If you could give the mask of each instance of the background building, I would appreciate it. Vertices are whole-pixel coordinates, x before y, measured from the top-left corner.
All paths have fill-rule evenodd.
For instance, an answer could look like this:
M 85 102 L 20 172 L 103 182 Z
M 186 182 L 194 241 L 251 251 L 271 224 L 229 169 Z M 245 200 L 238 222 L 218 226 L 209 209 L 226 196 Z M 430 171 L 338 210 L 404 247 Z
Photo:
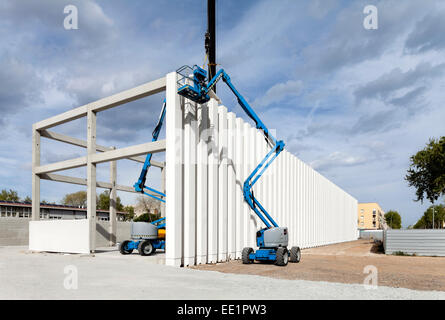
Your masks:
M 369 203 L 358 203 L 358 219 L 357 224 L 359 229 L 384 229 L 385 224 L 384 215 L 385 213 L 379 205 L 379 204 L 375 202 Z
M 67 220 L 76 219 L 86 219 L 86 208 L 81 208 L 69 206 L 52 204 L 40 204 L 40 219 L 63 219 Z M 31 218 L 31 203 L 21 202 L 14 202 L 0 201 L 0 218 Z M 97 209 L 97 220 L 102 221 L 109 221 L 109 210 L 101 210 Z M 128 213 L 117 211 L 117 217 L 118 221 L 124 221 L 125 215 Z

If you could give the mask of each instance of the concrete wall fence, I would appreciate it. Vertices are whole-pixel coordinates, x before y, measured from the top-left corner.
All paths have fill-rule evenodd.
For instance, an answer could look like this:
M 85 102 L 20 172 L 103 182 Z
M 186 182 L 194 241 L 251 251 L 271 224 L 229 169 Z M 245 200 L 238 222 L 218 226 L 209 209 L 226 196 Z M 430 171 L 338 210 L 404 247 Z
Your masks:
M 29 231 L 30 219 L 24 218 L 2 218 L 0 221 L 0 246 L 23 246 L 29 244 Z M 96 225 L 96 241 L 98 247 L 106 247 L 110 245 L 110 231 L 109 222 L 105 221 L 98 221 Z M 117 236 L 116 241 L 119 242 L 130 238 L 130 222 L 117 222 Z M 86 219 L 80 220 L 63 220 L 70 224 L 71 221 L 81 221 Z M 66 238 L 68 234 L 62 234 L 61 237 Z M 54 226 L 56 226 L 57 222 L 62 220 L 48 222 L 55 222 Z M 67 252 L 66 249 L 60 252 Z
M 359 238 L 362 239 L 371 239 L 383 241 L 383 230 L 360 230 L 359 233 Z
M 445 256 L 445 229 L 419 229 L 395 230 L 389 229 L 384 231 L 384 248 L 386 254 L 393 254 L 398 252 L 402 252 L 406 254 L 413 254 L 421 256 Z
M 213 99 L 206 104 L 198 105 L 177 95 L 177 73 L 169 73 L 166 80 L 167 109 L 166 114 L 166 215 L 167 219 L 166 264 L 180 266 L 217 262 L 240 258 L 243 247 L 256 247 L 256 231 L 265 226 L 243 199 L 242 187 L 245 180 L 270 149 L 267 145 L 263 135 L 258 130 Z M 357 200 L 290 153 L 285 148 L 254 186 L 254 194 L 279 225 L 289 227 L 289 246 L 312 247 L 353 240 L 357 240 Z
M 27 245 L 29 238 L 29 225 L 30 219 L 26 218 L 0 218 L 0 246 L 10 246 Z

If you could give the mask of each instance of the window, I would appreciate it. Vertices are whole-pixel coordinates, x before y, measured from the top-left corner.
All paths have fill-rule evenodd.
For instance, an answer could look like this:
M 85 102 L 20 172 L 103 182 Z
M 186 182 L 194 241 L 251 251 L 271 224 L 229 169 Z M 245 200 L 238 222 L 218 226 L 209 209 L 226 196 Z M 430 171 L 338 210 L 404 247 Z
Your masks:
M 362 220 L 361 225 L 362 226 L 364 226 L 364 222 Z
M 361 213 L 364 213 L 364 209 L 361 209 Z
M 361 216 L 361 220 L 363 221 L 364 220 L 364 216 L 362 214 Z

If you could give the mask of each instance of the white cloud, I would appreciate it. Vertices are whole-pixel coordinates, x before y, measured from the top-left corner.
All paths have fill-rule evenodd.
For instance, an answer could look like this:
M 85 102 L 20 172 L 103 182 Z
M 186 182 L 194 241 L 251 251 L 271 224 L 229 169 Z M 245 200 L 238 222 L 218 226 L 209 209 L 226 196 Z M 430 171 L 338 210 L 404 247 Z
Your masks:
M 366 158 L 358 156 L 354 156 L 345 154 L 341 152 L 336 151 L 321 159 L 313 160 L 315 161 L 310 162 L 310 166 L 317 170 L 324 170 L 334 168 L 349 166 L 355 166 L 363 164 L 366 162 Z
M 290 97 L 298 96 L 301 92 L 303 85 L 302 81 L 298 80 L 289 80 L 283 83 L 278 83 L 269 88 L 264 95 L 256 99 L 253 103 L 253 105 L 260 107 L 268 106 L 272 103 L 277 103 L 282 101 Z

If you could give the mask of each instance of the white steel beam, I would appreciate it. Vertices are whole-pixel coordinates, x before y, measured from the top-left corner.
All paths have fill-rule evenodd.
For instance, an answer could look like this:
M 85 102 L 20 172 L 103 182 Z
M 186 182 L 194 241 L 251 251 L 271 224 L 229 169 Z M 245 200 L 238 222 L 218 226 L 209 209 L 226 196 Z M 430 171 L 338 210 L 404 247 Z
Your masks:
M 198 118 L 199 138 L 197 148 L 197 165 L 196 170 L 197 170 L 196 193 L 197 200 L 196 235 L 196 248 L 197 264 L 203 264 L 207 263 L 207 242 L 208 234 L 207 230 L 208 226 L 208 209 L 207 205 L 208 185 L 208 176 L 207 172 L 208 168 L 208 147 L 207 145 L 209 137 L 208 108 L 207 104 L 203 104 L 198 107 Z
M 183 227 L 184 233 L 184 266 L 194 265 L 196 252 L 195 250 L 196 240 L 196 157 L 197 135 L 197 114 L 196 105 L 197 104 L 185 99 L 184 106 L 184 185 L 183 191 L 184 201 L 184 223 Z
M 227 261 L 227 244 L 228 239 L 227 235 L 228 229 L 228 208 L 227 204 L 228 196 L 227 191 L 228 193 L 227 158 L 227 108 L 221 105 L 218 109 L 219 135 L 219 154 L 218 185 L 219 189 L 218 194 L 219 195 L 218 202 L 218 261 Z
M 40 178 L 36 171 L 36 170 L 40 165 L 40 133 L 36 130 L 35 125 L 33 125 L 32 140 L 32 220 L 36 221 L 40 219 Z
M 241 118 L 236 118 L 236 130 L 235 141 L 236 147 L 235 156 L 235 162 L 236 174 L 235 176 L 236 204 L 236 259 L 241 258 L 241 252 L 244 246 L 244 240 L 243 236 L 244 230 L 244 206 L 243 187 L 244 179 L 243 171 L 244 149 L 244 144 L 243 133 L 244 123 Z
M 218 170 L 219 156 L 218 141 L 219 143 L 218 134 L 218 106 L 216 100 L 212 99 L 208 102 L 209 117 L 210 139 L 208 147 L 209 147 L 208 158 L 208 237 L 208 263 L 217 263 L 218 243 Z
M 96 247 L 96 178 L 96 163 L 93 162 L 92 159 L 96 152 L 96 113 L 89 108 L 87 118 L 87 187 L 87 218 L 89 222 L 89 237 L 90 251 L 95 253 Z
M 57 141 L 66 143 L 80 147 L 87 148 L 87 141 L 68 136 L 47 130 L 40 130 L 40 136 Z M 106 151 L 115 150 L 112 148 L 99 145 L 96 145 L 96 151 L 104 152 Z M 165 163 L 153 160 L 149 161 L 153 166 L 161 168 L 165 167 Z M 129 157 L 128 160 L 132 160 L 141 163 L 145 162 L 145 157 Z
M 38 175 L 42 179 L 58 182 L 74 184 L 78 185 L 87 186 L 87 179 L 56 174 L 50 173 L 46 173 Z M 127 186 L 116 184 L 116 190 L 125 192 L 134 193 L 139 193 L 135 191 L 134 187 Z M 104 189 L 112 189 L 112 183 L 106 182 L 96 181 L 96 187 Z M 148 190 L 144 191 L 148 193 L 159 197 L 159 195 L 155 193 Z
M 87 164 L 87 158 L 85 155 L 84 157 L 74 158 L 76 159 L 71 159 L 54 163 L 35 167 L 34 171 L 36 175 L 37 174 L 49 173 L 59 171 L 71 169 L 80 167 L 88 165 Z
M 96 101 L 55 116 L 41 121 L 35 124 L 37 130 L 45 129 L 49 128 L 74 120 L 87 116 L 89 110 L 96 112 L 103 111 L 138 99 L 164 91 L 166 81 L 164 77 L 159 79 L 155 80 L 139 86 L 116 94 Z
M 249 127 L 249 150 L 250 148 L 249 155 L 249 165 L 248 174 L 250 174 L 254 169 L 257 163 L 256 158 L 256 145 L 257 129 L 253 127 Z M 256 239 L 255 235 L 257 231 L 257 216 L 255 212 L 249 208 L 250 226 L 250 233 L 249 237 L 250 247 L 256 247 Z M 257 191 L 257 184 L 252 189 L 253 192 Z
M 110 182 L 112 187 L 110 191 L 109 212 L 109 232 L 110 236 L 109 243 L 110 246 L 114 246 L 116 243 L 117 233 L 116 235 L 117 229 L 117 200 L 116 184 L 117 174 L 117 165 L 116 161 L 110 161 Z
M 165 186 L 166 176 L 166 172 L 165 167 L 162 167 L 161 170 L 161 192 L 165 194 L 166 193 Z M 165 202 L 161 202 L 160 207 L 161 205 L 161 216 L 163 219 L 166 215 L 165 208 Z M 151 193 L 152 192 L 148 190 L 144 191 L 147 192 Z M 159 197 L 160 195 L 158 194 L 155 196 Z
M 242 181 L 245 181 L 251 171 L 249 171 L 250 167 L 250 162 L 249 164 L 250 156 L 250 132 L 251 126 L 247 123 L 243 122 L 243 134 L 244 146 L 243 169 L 243 176 Z M 243 217 L 244 223 L 243 225 L 244 231 L 243 233 L 244 237 L 243 243 L 244 241 L 243 247 L 252 247 L 252 244 L 250 234 L 250 221 L 251 209 L 246 201 L 243 201 L 244 207 L 244 212 Z
M 128 147 L 94 154 L 91 158 L 92 163 L 100 163 L 105 162 L 122 159 L 130 157 L 150 153 L 157 153 L 162 152 L 166 150 L 166 140 L 160 140 L 158 141 L 145 143 L 138 145 Z
M 228 196 L 227 200 L 228 206 L 227 211 L 228 217 L 227 221 L 228 229 L 228 251 L 228 259 L 235 259 L 236 251 L 236 236 L 237 238 L 236 229 L 236 179 L 235 177 L 236 173 L 236 169 L 235 165 L 236 159 L 235 148 L 236 150 L 235 141 L 235 135 L 236 131 L 235 122 L 235 115 L 232 111 L 227 114 L 227 178 L 228 176 L 227 184 L 227 188 Z
M 166 230 L 169 230 L 166 234 L 166 264 L 173 266 L 181 266 L 183 263 L 183 210 L 182 202 L 183 198 L 183 181 L 182 176 L 183 172 L 182 168 L 183 164 L 183 112 L 179 95 L 177 93 L 177 72 L 172 72 L 167 75 L 166 86 L 166 168 L 166 194 L 168 194 L 168 200 L 166 203 Z

